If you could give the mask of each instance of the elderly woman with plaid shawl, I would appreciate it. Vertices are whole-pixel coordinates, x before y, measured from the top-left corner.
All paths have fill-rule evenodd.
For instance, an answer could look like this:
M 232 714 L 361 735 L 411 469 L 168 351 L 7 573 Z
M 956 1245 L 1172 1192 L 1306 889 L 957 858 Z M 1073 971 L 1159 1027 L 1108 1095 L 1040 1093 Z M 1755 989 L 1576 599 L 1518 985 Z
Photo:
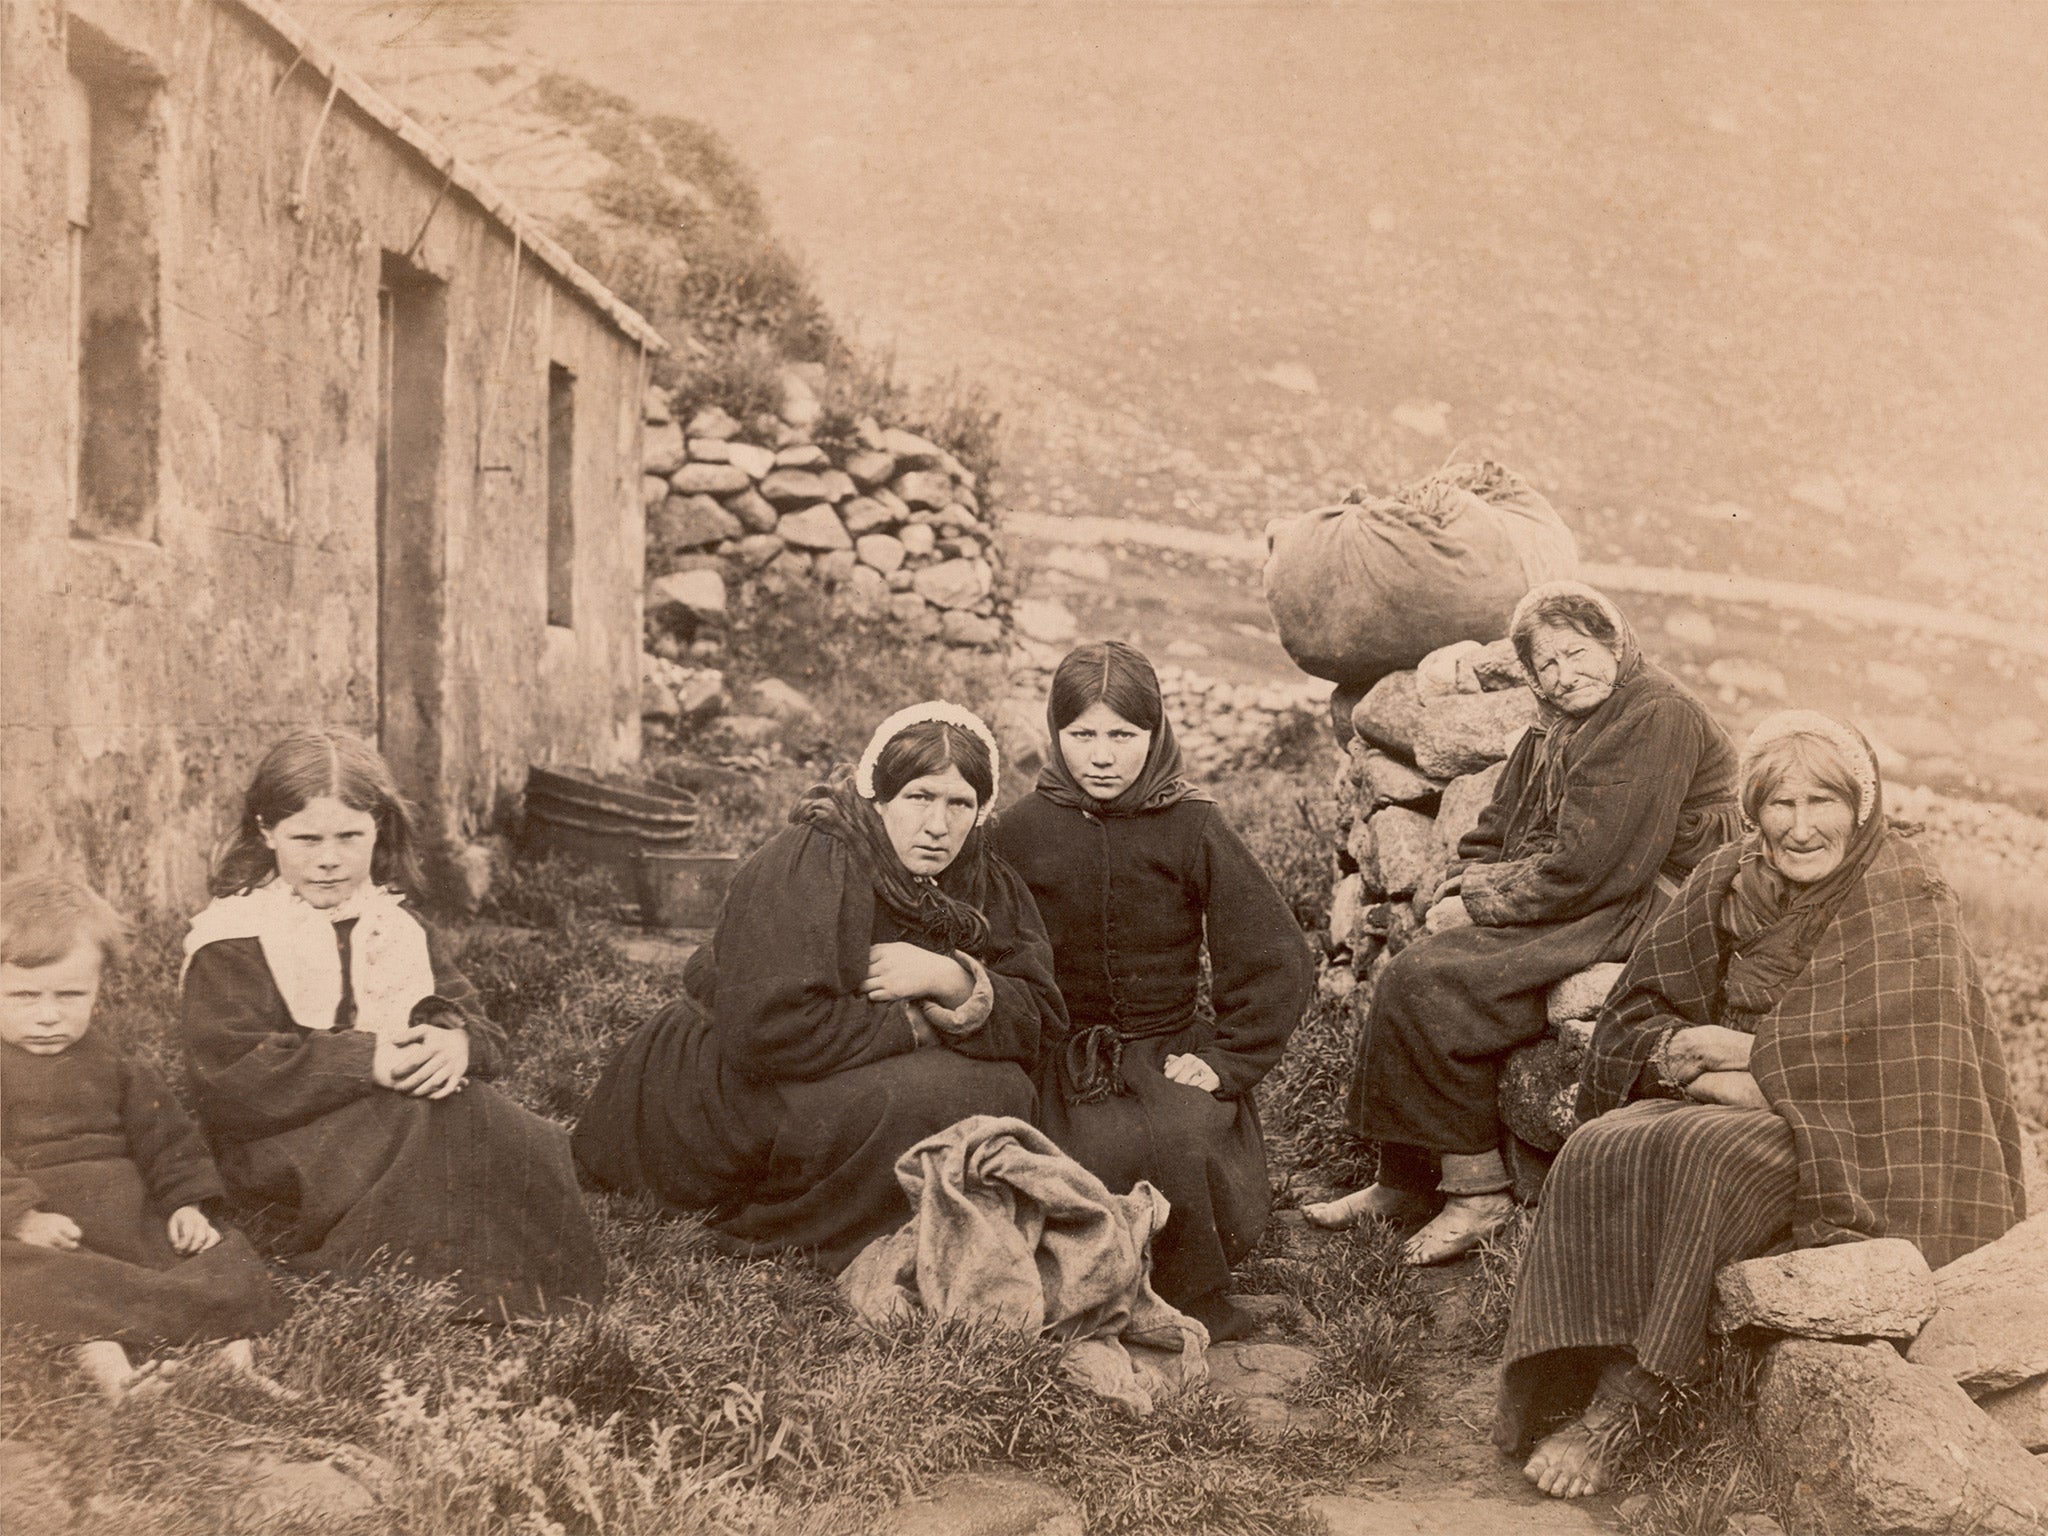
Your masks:
M 1582 1074 L 1580 1126 L 1554 1164 L 1514 1299 L 1504 1354 L 1496 1443 L 1519 1457 L 1544 1430 L 1524 1473 L 1548 1494 L 1572 1498 L 1600 1490 L 1621 1450 L 1668 1385 L 1699 1374 L 1714 1273 L 1721 1264 L 1777 1250 L 1897 1236 L 1913 1241 L 1935 1267 L 1998 1237 L 2025 1214 L 2019 1131 L 1999 1042 L 1951 892 L 1920 851 L 1886 830 L 1876 759 L 1859 734 L 1824 715 L 1790 710 L 1764 720 L 1748 743 L 1740 798 L 1751 835 L 1708 856 L 1633 954 L 1598 1023 Z

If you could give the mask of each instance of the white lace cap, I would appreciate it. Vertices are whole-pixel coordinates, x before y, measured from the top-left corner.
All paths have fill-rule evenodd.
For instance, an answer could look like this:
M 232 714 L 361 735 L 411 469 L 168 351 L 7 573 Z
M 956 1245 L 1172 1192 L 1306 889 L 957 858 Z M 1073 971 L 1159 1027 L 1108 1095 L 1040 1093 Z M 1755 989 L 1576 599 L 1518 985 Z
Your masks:
M 1869 817 L 1876 802 L 1878 771 L 1870 748 L 1855 730 L 1827 715 L 1814 710 L 1796 709 L 1773 712 L 1757 724 L 1743 747 L 1740 781 L 1746 786 L 1759 750 L 1774 741 L 1795 734 L 1817 736 L 1838 749 L 1855 779 L 1859 798 L 1855 821 L 1860 827 Z
M 875 769 L 880 753 L 888 743 L 910 726 L 929 721 L 945 723 L 968 730 L 981 740 L 990 755 L 992 789 L 988 799 L 977 811 L 976 826 L 985 823 L 993 808 L 996 788 L 1000 785 L 1000 754 L 995 738 L 987 725 L 971 711 L 946 701 L 929 701 L 907 707 L 889 716 L 877 727 L 860 759 L 855 772 L 855 787 L 860 796 L 871 801 L 876 800 Z

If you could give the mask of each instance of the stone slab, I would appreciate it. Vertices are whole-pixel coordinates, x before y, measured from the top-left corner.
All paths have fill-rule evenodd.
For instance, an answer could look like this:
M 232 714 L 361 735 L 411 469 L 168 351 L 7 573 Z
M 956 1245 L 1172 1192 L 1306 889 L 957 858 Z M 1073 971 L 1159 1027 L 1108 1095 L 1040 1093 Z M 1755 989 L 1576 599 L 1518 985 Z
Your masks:
M 1910 1340 L 1935 1312 L 1937 1300 L 1932 1274 L 1918 1248 L 1906 1239 L 1889 1238 L 1804 1249 L 1727 1264 L 1717 1272 L 1710 1325 L 1715 1332 L 1728 1333 L 1751 1327 L 1819 1339 L 1880 1338 Z
M 1534 1495 L 1531 1502 L 1451 1495 L 1425 1499 L 1325 1496 L 1309 1500 L 1307 1508 L 1326 1525 L 1330 1536 L 1600 1536 L 1607 1530 L 1584 1506 Z
M 1404 671 L 1391 674 L 1374 684 L 1353 709 L 1351 721 L 1355 734 L 1371 745 L 1405 759 L 1412 759 L 1416 733 L 1421 723 L 1422 709 L 1414 672 Z
M 1473 694 L 1454 693 L 1424 701 L 1414 732 L 1413 760 L 1420 771 L 1444 780 L 1476 772 L 1507 757 L 1514 736 L 1536 720 L 1535 696 L 1526 689 Z
M 1994 1422 L 2009 1432 L 2028 1450 L 2035 1453 L 2048 1452 L 2048 1377 L 2042 1377 L 2017 1387 L 1979 1399 L 1979 1405 Z
M 878 1536 L 1085 1536 L 1086 1528 L 1078 1504 L 1060 1489 L 1031 1478 L 1008 1474 L 970 1473 L 947 1478 L 924 1497 L 891 1510 L 875 1528 Z
M 1552 987 L 1547 998 L 1547 1018 L 1553 1025 L 1569 1020 L 1590 1019 L 1597 1015 L 1624 968 L 1621 962 L 1609 962 L 1594 965 L 1567 978 Z
M 1976 1396 L 2008 1390 L 2048 1372 L 2048 1212 L 2030 1217 L 1997 1240 L 1937 1270 L 1933 1278 L 1941 1306 L 1911 1346 L 1910 1359 L 1943 1372 Z
M 1491 801 L 1504 770 L 1504 763 L 1496 763 L 1478 773 L 1456 778 L 1445 787 L 1440 801 L 1437 818 L 1439 835 L 1450 857 L 1456 858 L 1458 843 L 1477 826 L 1482 812 Z
M 1373 836 L 1373 864 L 1368 881 L 1388 897 L 1411 896 L 1428 875 L 1433 865 L 1441 865 L 1444 851 L 1432 819 L 1402 806 L 1388 806 L 1371 817 Z
M 1795 1494 L 1801 1525 L 1873 1536 L 1933 1536 L 1968 1531 L 1974 1536 L 2037 1536 L 2048 1527 L 2048 1470 L 1988 1418 L 1953 1381 L 1933 1370 L 1911 1364 L 1885 1343 L 1856 1345 L 1792 1338 L 1769 1349 L 1754 1411 L 1758 1442 L 1772 1470 Z

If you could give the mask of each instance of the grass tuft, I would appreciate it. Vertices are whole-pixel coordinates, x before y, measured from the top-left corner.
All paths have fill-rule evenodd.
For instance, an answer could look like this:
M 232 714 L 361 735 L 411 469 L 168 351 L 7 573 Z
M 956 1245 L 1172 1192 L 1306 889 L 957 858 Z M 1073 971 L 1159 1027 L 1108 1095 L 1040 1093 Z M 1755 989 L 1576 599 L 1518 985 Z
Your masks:
M 1369 1001 L 1369 987 L 1363 984 L 1350 998 L 1341 1001 L 1318 996 L 1290 1040 L 1281 1061 L 1257 1089 L 1265 1130 L 1278 1166 L 1289 1171 L 1289 1198 L 1296 1176 L 1347 1189 L 1372 1181 L 1378 1165 L 1375 1150 L 1350 1128 L 1345 1112 L 1360 1031 Z

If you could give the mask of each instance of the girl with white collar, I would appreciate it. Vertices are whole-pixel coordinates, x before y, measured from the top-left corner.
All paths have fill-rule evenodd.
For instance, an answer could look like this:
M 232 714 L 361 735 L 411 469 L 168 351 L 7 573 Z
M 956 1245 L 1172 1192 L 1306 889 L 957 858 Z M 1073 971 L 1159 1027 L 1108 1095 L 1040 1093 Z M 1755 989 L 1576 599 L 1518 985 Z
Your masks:
M 232 1195 L 286 1217 L 294 1267 L 347 1273 L 386 1263 L 454 1285 L 461 1315 L 500 1322 L 602 1297 L 605 1267 L 576 1186 L 565 1129 L 518 1106 L 487 1084 L 503 1063 L 504 1039 L 406 899 L 417 883 L 416 831 L 388 766 L 368 744 L 342 731 L 301 730 L 265 754 L 247 791 L 241 821 L 211 879 L 215 900 L 197 916 L 186 939 L 182 1031 L 200 1115 Z

